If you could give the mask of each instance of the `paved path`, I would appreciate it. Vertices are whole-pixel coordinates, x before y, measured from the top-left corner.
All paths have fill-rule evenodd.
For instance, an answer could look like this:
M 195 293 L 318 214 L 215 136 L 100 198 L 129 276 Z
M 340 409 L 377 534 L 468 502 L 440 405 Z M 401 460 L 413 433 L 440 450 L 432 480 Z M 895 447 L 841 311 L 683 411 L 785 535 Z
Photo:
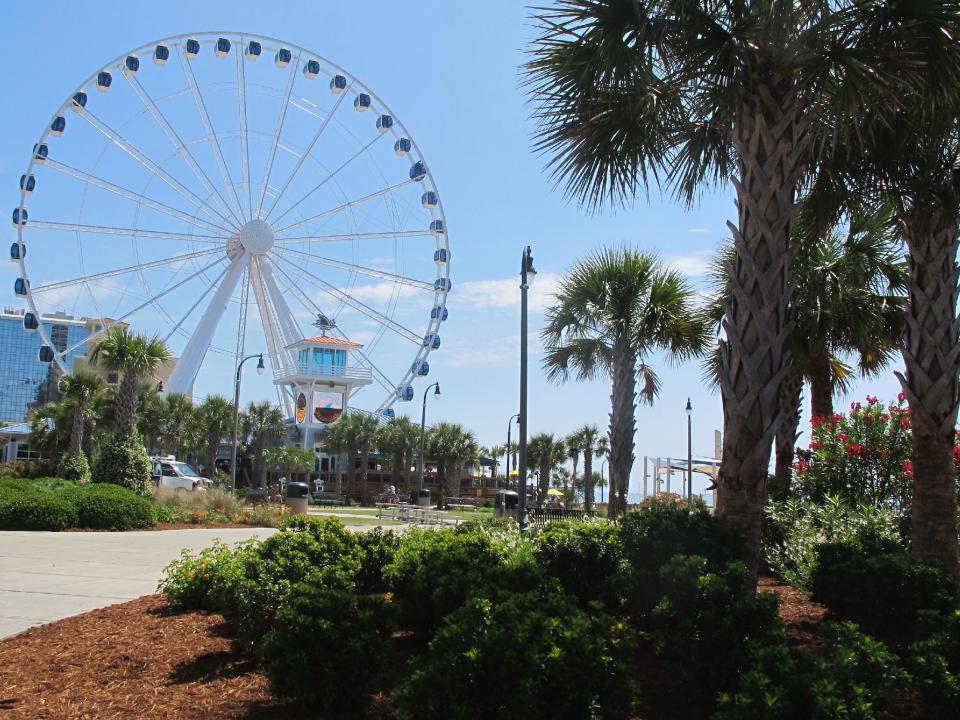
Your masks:
M 230 544 L 252 537 L 264 537 L 275 531 L 267 528 L 236 529 L 194 529 L 113 533 L 109 532 L 0 532 L 0 639 L 21 632 L 31 627 L 155 592 L 164 567 L 179 556 L 182 548 L 198 549 L 210 545 L 216 537 Z

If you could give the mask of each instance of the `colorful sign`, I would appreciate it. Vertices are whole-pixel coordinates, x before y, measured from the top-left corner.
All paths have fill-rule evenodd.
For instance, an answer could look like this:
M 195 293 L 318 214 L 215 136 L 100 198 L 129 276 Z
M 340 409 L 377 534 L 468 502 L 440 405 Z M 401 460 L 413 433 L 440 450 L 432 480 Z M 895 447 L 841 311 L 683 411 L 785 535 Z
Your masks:
M 298 394 L 296 402 L 296 416 L 295 414 L 296 423 L 301 424 L 305 422 L 306 416 L 306 399 L 305 394 L 301 392 Z
M 313 416 L 316 421 L 327 424 L 336 421 L 342 413 L 343 403 L 343 395 L 339 393 L 314 391 L 313 396 Z

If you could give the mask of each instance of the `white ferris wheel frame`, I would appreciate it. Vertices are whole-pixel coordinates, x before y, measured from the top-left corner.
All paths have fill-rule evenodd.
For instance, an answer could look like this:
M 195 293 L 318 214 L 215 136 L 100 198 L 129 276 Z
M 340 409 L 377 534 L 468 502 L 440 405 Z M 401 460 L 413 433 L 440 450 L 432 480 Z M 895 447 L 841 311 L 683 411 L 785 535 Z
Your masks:
M 25 303 L 37 320 L 42 343 L 53 350 L 54 362 L 66 373 L 66 355 L 108 330 L 107 326 L 59 352 L 46 331 L 36 297 L 41 292 L 123 273 L 143 270 L 163 263 L 216 256 L 215 260 L 173 285 L 165 288 L 115 321 L 122 322 L 176 289 L 224 261 L 217 253 L 225 249 L 229 263 L 167 337 L 182 331 L 182 325 L 216 285 L 216 289 L 178 361 L 167 386 L 172 391 L 181 391 L 195 380 L 225 310 L 243 275 L 247 277 L 246 293 L 253 289 L 272 366 L 275 373 L 285 364 L 285 347 L 303 338 L 273 271 L 284 277 L 287 291 L 305 308 L 321 314 L 320 306 L 291 279 L 291 267 L 336 301 L 366 315 L 380 325 L 418 345 L 412 364 L 398 383 L 390 380 L 362 350 L 354 351 L 387 395 L 375 410 L 382 414 L 401 398 L 434 348 L 432 341 L 445 318 L 450 282 L 450 248 L 443 206 L 429 163 L 409 132 L 385 102 L 361 80 L 332 61 L 301 46 L 263 35 L 234 31 L 184 33 L 156 40 L 119 55 L 86 78 L 74 92 L 95 89 L 99 74 L 105 71 L 124 78 L 147 112 L 207 192 L 207 201 L 186 187 L 86 107 L 76 108 L 73 94 L 60 105 L 38 139 L 24 176 L 30 178 L 37 163 L 36 147 L 48 143 L 54 121 L 71 109 L 119 149 L 127 153 L 196 209 L 195 216 L 82 170 L 64 165 L 51 156 L 42 161 L 46 167 L 172 217 L 189 222 L 192 230 L 202 225 L 209 234 L 154 232 L 137 228 L 116 228 L 30 219 L 16 225 L 20 274 L 26 285 Z M 390 115 L 393 125 L 376 136 L 299 200 L 272 220 L 280 221 L 334 175 L 366 151 L 383 133 L 409 140 L 411 150 L 406 154 L 411 168 L 422 162 L 423 178 L 404 180 L 275 230 L 276 257 L 265 263 L 242 247 L 231 258 L 229 246 L 244 225 L 257 218 L 269 217 L 348 94 L 355 98 L 362 93 L 370 97 L 370 116 Z M 211 245 L 209 249 L 31 288 L 25 260 L 27 245 L 23 229 L 35 228 L 179 240 Z M 203 139 L 210 145 L 224 190 L 233 189 L 223 195 L 133 73 L 126 72 L 127 57 L 150 58 L 160 44 L 170 49 L 170 61 L 177 55 L 204 128 Z M 431 224 L 440 222 L 441 234 L 429 230 L 291 237 L 283 235 L 320 218 L 393 191 L 412 182 L 436 194 L 436 203 L 428 208 Z M 237 68 L 236 82 L 240 131 L 243 198 L 227 167 L 201 91 L 184 48 L 189 40 L 215 48 L 220 38 L 230 39 Z M 343 75 L 348 82 L 263 216 L 275 158 L 297 74 L 311 60 L 319 62 L 319 76 Z M 444 251 L 444 262 L 436 262 L 436 282 L 432 283 L 282 247 L 285 240 L 336 241 L 434 235 L 436 251 Z M 288 72 L 267 163 L 254 211 L 254 181 L 250 174 L 245 75 L 246 51 L 250 40 L 260 44 L 265 63 L 281 48 L 291 52 Z M 294 262 L 306 254 L 316 263 L 434 292 L 431 318 L 423 334 L 418 334 Z M 30 192 L 21 186 L 18 211 L 23 218 Z M 244 330 L 237 338 L 238 352 L 242 352 Z M 338 328 L 334 329 L 343 339 L 350 339 Z

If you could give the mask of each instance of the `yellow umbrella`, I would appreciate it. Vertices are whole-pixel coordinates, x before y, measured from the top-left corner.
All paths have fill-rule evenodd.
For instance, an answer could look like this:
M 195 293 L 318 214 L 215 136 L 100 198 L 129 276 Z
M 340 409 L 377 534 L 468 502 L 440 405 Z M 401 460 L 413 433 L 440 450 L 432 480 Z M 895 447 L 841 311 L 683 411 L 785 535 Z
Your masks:
M 563 492 L 559 490 L 554 488 L 550 488 L 547 492 L 548 495 L 557 496 L 563 497 L 564 493 Z

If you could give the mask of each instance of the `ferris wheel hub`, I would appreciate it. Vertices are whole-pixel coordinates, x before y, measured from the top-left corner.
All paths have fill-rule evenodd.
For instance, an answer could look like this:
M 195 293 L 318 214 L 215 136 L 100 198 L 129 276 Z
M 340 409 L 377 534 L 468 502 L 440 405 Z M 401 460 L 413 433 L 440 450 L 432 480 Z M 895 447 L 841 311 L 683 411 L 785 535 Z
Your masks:
M 264 221 L 260 219 L 254 219 L 247 222 L 240 228 L 239 237 L 239 242 L 246 251 L 254 255 L 261 255 L 265 254 L 273 247 L 275 238 L 272 228 Z

